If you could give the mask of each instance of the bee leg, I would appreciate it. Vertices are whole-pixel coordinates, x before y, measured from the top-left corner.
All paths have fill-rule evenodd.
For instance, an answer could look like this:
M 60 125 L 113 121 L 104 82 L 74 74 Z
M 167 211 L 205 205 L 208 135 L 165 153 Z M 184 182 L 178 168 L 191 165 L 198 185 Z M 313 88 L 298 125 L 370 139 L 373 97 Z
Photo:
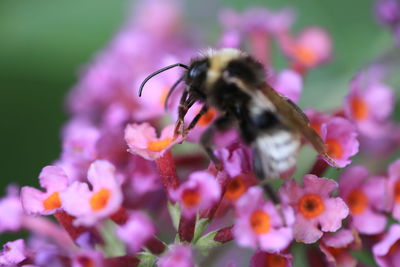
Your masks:
M 212 143 L 214 134 L 216 130 L 223 130 L 227 129 L 230 125 L 231 121 L 230 117 L 226 116 L 221 116 L 214 121 L 201 136 L 200 143 L 206 152 L 208 156 L 218 170 L 221 170 L 222 168 L 221 164 L 216 156 L 215 155 L 214 156 Z
M 208 105 L 205 104 L 201 109 L 196 115 L 191 122 L 188 127 L 185 131 L 184 135 L 185 135 L 192 129 L 196 126 L 198 122 L 201 117 L 202 116 L 207 112 L 209 108 Z
M 279 204 L 279 200 L 276 194 L 270 186 L 270 185 L 265 182 L 266 180 L 266 176 L 262 163 L 260 152 L 256 149 L 253 148 L 253 165 L 254 171 L 258 179 L 260 180 L 265 193 L 266 193 L 275 204 Z
M 188 91 L 187 87 L 182 94 L 181 98 L 180 99 L 178 111 L 178 117 L 175 128 L 174 133 L 175 138 L 179 133 L 179 128 L 182 126 L 180 125 L 184 125 L 184 117 L 187 112 L 188 108 L 186 103 L 187 101 Z

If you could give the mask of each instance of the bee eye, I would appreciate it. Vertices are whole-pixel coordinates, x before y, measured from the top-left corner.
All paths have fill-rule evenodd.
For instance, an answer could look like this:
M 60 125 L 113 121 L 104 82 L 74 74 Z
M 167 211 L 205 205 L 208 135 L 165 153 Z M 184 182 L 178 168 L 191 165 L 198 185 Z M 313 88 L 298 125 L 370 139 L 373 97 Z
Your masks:
M 208 62 L 207 61 L 203 61 L 195 64 L 190 68 L 189 73 L 189 77 L 192 79 L 194 79 L 198 77 L 207 71 L 208 66 Z

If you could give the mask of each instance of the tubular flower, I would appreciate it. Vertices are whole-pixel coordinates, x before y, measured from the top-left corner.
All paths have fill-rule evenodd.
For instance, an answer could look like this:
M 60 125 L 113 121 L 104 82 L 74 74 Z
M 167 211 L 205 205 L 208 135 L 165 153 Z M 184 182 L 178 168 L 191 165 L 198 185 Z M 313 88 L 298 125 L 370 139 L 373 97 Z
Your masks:
M 168 252 L 164 255 L 158 259 L 157 263 L 159 267 L 194 267 L 192 251 L 191 247 L 187 245 L 174 245 L 170 247 Z
M 272 203 L 263 199 L 263 192 L 261 188 L 257 187 L 252 187 L 235 203 L 236 223 L 233 231 L 236 242 L 243 247 L 260 248 L 265 251 L 272 252 L 277 252 L 283 250 L 289 245 L 293 238 L 293 234 L 290 225 L 293 221 L 293 214 L 291 208 L 287 207 L 283 208 L 284 219 L 282 216 L 276 209 Z
M 66 174 L 62 168 L 55 166 L 48 166 L 43 168 L 39 176 L 39 180 L 41 187 L 45 188 L 47 192 L 42 192 L 34 188 L 26 186 L 21 189 L 21 200 L 23 207 L 26 212 L 30 214 L 40 215 L 47 215 L 52 214 L 63 207 L 60 195 L 68 186 L 68 178 Z
M 21 263 L 26 259 L 28 258 L 28 252 L 25 246 L 25 243 L 23 239 L 18 239 L 12 242 L 8 242 L 3 246 L 3 250 L 0 254 L 0 265 L 3 266 L 16 266 Z
M 372 251 L 375 259 L 379 266 L 384 267 L 388 267 L 397 266 L 400 256 L 400 224 L 394 224 L 389 228 L 388 232 L 384 235 L 383 239 L 372 247 Z
M 387 135 L 390 131 L 390 127 L 389 118 L 394 108 L 394 93 L 392 89 L 381 81 L 379 69 L 373 69 L 363 73 L 360 73 L 354 78 L 350 84 L 350 91 L 346 98 L 344 109 L 347 117 L 354 122 L 361 134 L 371 138 L 376 138 Z
M 179 137 L 177 138 L 174 137 L 174 125 L 170 125 L 164 128 L 161 133 L 161 137 L 157 138 L 155 130 L 150 124 L 146 123 L 140 124 L 132 124 L 128 125 L 125 131 L 125 139 L 129 147 L 129 151 L 133 154 L 137 154 L 149 160 L 153 160 L 160 157 L 168 150 L 174 145 L 182 141 Z
M 368 171 L 364 166 L 351 166 L 342 173 L 339 182 L 339 191 L 340 195 L 346 202 L 349 208 L 352 220 L 352 224 L 360 233 L 367 234 L 377 234 L 383 231 L 387 221 L 387 218 L 378 211 L 385 209 L 385 193 L 386 183 L 385 179 L 376 177 L 370 179 Z M 368 219 L 368 223 L 364 222 Z
M 383 194 L 387 194 L 388 196 L 388 204 L 393 216 L 395 219 L 400 220 L 400 172 L 399 174 L 400 168 L 400 160 L 397 160 L 389 166 L 388 171 L 388 173 L 389 179 L 387 183 L 387 187 L 383 190 Z
M 109 217 L 118 211 L 122 203 L 122 194 L 118 179 L 115 173 L 115 167 L 107 161 L 97 160 L 89 167 L 88 176 L 88 180 L 92 187 L 90 190 L 87 183 L 77 182 L 72 183 L 69 187 L 60 194 L 61 199 L 64 206 L 64 210 L 69 214 L 76 217 L 74 224 L 79 225 L 92 226 L 100 220 Z
M 333 191 L 337 189 L 338 185 L 335 181 L 325 178 L 318 178 L 316 175 L 304 175 L 304 188 L 301 187 L 293 180 L 288 181 L 280 190 L 280 194 L 284 203 L 290 204 L 295 211 L 295 221 L 293 225 L 294 236 L 297 241 L 308 243 L 313 243 L 320 239 L 324 232 L 336 232 L 341 226 L 342 220 L 348 216 L 349 209 L 341 198 L 335 197 L 330 197 Z
M 214 204 L 220 199 L 221 191 L 220 186 L 213 175 L 206 171 L 198 171 L 190 174 L 189 179 L 178 188 L 171 193 L 173 199 L 180 203 L 183 214 L 186 217 L 191 217 L 195 216 L 197 211 L 202 211 L 209 208 Z
M 329 263 L 335 266 L 351 266 L 355 267 L 357 264 L 357 260 L 353 258 L 349 251 L 352 249 L 360 249 L 361 245 L 361 241 L 358 236 L 356 232 L 351 230 L 346 229 L 342 229 L 335 233 L 329 233 L 324 235 L 319 246 L 321 250 L 325 255 Z

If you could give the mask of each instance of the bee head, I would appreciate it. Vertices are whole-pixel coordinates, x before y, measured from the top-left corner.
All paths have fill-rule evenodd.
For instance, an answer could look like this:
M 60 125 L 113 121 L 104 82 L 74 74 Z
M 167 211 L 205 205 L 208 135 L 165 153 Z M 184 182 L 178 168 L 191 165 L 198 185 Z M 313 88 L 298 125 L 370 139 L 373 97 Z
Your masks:
M 185 82 L 188 87 L 189 93 L 198 97 L 202 99 L 206 97 L 205 86 L 207 76 L 207 72 L 210 66 L 208 58 L 201 58 L 203 59 L 194 60 L 190 65 L 188 70 L 186 71 Z

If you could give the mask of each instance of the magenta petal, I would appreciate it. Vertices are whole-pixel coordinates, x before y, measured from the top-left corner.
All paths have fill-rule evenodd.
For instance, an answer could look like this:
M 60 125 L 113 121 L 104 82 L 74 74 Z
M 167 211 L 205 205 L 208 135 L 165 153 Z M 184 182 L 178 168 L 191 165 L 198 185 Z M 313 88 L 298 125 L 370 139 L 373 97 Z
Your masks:
M 383 239 L 378 243 L 374 245 L 372 249 L 376 261 L 381 265 L 379 266 L 388 267 L 394 266 L 395 265 L 387 264 L 387 259 L 385 259 L 385 257 L 389 252 L 389 251 L 394 244 L 400 239 L 400 226 L 399 224 L 395 224 L 390 227 L 389 230 Z M 399 254 L 398 251 L 397 254 Z
M 283 227 L 281 228 L 276 230 L 274 229 L 267 233 L 267 234 L 259 236 L 260 244 L 260 248 L 264 250 L 264 251 L 273 252 L 278 252 L 286 248 L 291 242 L 293 238 L 293 233 L 291 228 L 287 227 Z
M 317 240 L 321 238 L 323 233 L 312 223 L 311 222 L 300 215 L 298 215 L 295 222 L 293 226 L 294 236 L 294 237 L 298 242 L 302 242 L 308 244 L 316 242 Z
M 353 225 L 360 233 L 370 235 L 378 234 L 383 232 L 387 222 L 387 220 L 386 216 L 382 215 L 383 214 L 376 213 L 368 209 L 361 215 L 357 216 L 353 216 Z
M 68 178 L 64 170 L 61 168 L 57 166 L 48 166 L 43 168 L 39 176 L 39 181 L 42 188 L 46 188 L 49 191 L 58 191 L 62 190 L 67 187 L 68 183 Z
M 360 189 L 362 186 L 366 178 L 368 178 L 369 173 L 367 169 L 363 166 L 353 165 L 346 169 L 342 174 L 339 181 L 340 191 L 340 196 L 344 198 L 346 198 L 348 194 L 352 192 L 356 188 Z
M 21 202 L 24 209 L 28 214 L 37 214 L 35 215 L 43 214 L 44 210 L 43 202 L 46 197 L 46 194 L 32 187 L 26 186 L 21 189 Z
M 347 206 L 344 201 L 340 198 L 329 198 L 331 199 L 326 199 L 324 202 L 326 211 L 320 216 L 319 221 L 321 226 L 321 230 L 325 232 L 332 232 L 336 231 L 340 228 L 342 224 L 342 220 L 346 218 L 349 214 L 349 210 Z
M 315 193 L 324 198 L 329 196 L 330 192 L 331 193 L 338 188 L 338 185 L 334 180 L 322 177 L 320 178 L 314 175 L 310 174 L 306 175 L 305 175 L 303 180 L 305 193 Z

